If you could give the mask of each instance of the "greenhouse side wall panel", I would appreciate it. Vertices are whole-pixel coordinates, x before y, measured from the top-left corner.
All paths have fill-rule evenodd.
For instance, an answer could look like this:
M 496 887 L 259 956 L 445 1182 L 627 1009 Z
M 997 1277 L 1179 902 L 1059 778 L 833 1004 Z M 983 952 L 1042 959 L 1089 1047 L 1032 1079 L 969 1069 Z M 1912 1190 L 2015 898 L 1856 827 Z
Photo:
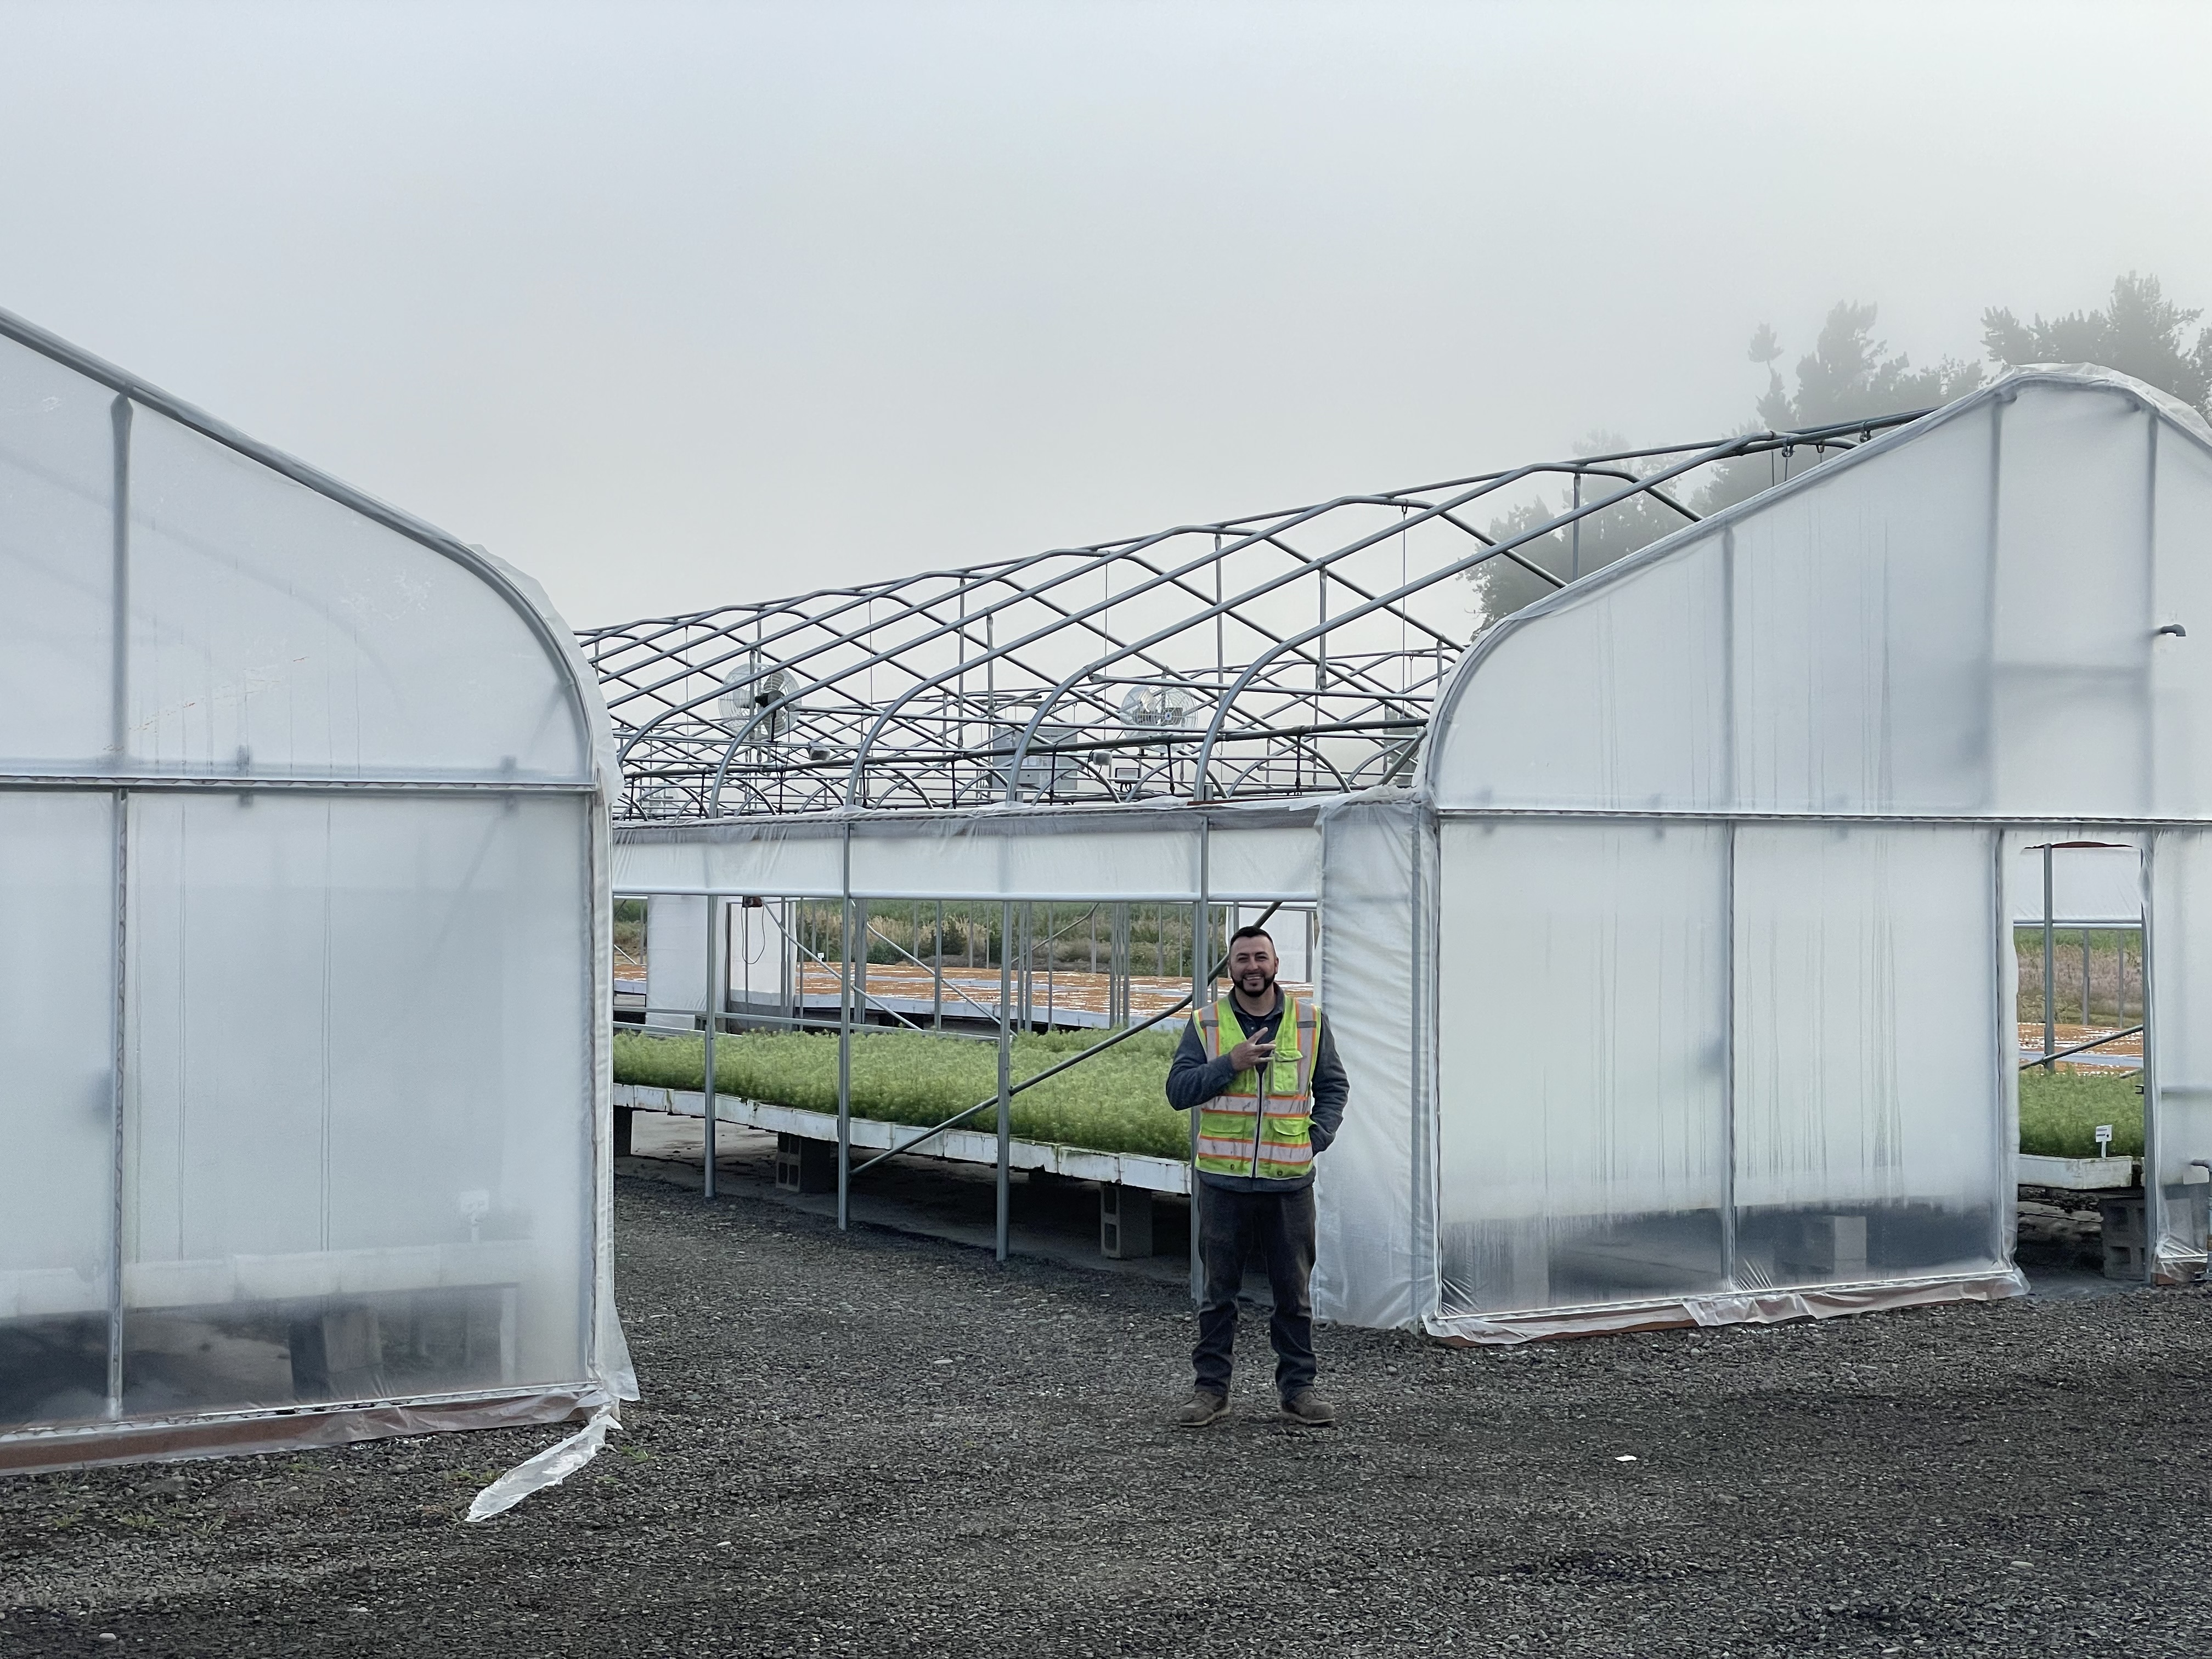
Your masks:
M 1470 653 L 1446 702 L 1425 780 L 1440 808 L 1705 809 L 1726 793 L 1728 664 L 1724 568 L 1716 541 L 1547 603 L 1540 629 L 1503 624 L 1490 649 Z
M 1309 828 L 1252 828 L 1217 822 L 1209 834 L 1207 888 L 1213 896 L 1265 900 L 1310 898 L 1320 892 L 1322 884 L 1323 835 Z
M 112 797 L 0 793 L 0 1093 L 7 1122 L 8 1152 L 0 1161 L 0 1427 L 97 1415 L 106 1398 L 111 1240 L 115 1005 L 114 844 Z
M 1440 829 L 1439 1212 L 1443 1312 L 1492 1313 L 1709 1292 L 1726 1285 L 1723 1212 L 1727 1201 L 1725 832 L 1705 824 L 1446 823 Z
M 852 842 L 851 890 L 860 895 L 890 896 L 1054 897 L 1182 896 L 1196 894 L 1198 826 L 1176 830 L 1082 828 L 1045 821 L 1008 827 L 951 817 L 934 823 L 855 833 Z
M 653 832 L 625 834 L 613 848 L 613 887 L 623 893 L 694 893 L 706 890 L 767 896 L 836 896 L 842 890 L 843 863 L 841 837 L 836 835 L 736 835 L 708 840 L 678 841 Z
M 104 389 L 7 340 L 0 340 L 0 763 L 27 770 L 89 771 L 113 750 L 111 683 L 114 567 L 112 398 Z
M 1758 812 L 1960 813 L 1984 811 L 1990 802 L 1990 415 L 1953 420 L 1873 465 L 1834 464 L 1797 489 L 1677 556 L 1723 562 L 1735 781 L 1719 804 Z M 1639 580 L 1621 584 L 1613 603 L 1644 605 Z
M 2007 988 L 1996 982 L 1997 878 L 1994 831 L 1742 826 L 1733 848 L 1735 1274 L 1743 1289 L 1907 1278 L 2001 1267 L 2005 1254 L 2011 1147 L 2000 1066 L 2008 1063 Z
M 545 1114 L 546 1103 L 588 1098 L 587 937 L 579 914 L 541 902 L 583 865 L 583 823 L 573 803 L 164 798 L 133 801 L 125 1347 L 125 1411 L 134 1414 L 541 1382 L 580 1375 L 589 1287 L 588 1127 Z

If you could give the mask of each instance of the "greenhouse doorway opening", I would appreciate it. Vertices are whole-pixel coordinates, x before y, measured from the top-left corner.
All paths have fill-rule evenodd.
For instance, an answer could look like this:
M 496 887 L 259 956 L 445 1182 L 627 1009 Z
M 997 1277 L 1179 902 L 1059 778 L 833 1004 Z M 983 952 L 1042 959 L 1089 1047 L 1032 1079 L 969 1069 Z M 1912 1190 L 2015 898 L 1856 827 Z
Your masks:
M 617 1152 L 694 1170 L 702 1189 L 757 1192 L 770 1160 L 777 1197 L 856 1218 L 973 1242 L 992 1241 L 1002 1257 L 1015 1247 L 1061 1255 L 1073 1248 L 1123 1263 L 1157 1260 L 1156 1277 L 1181 1273 L 1171 1260 L 1191 1255 L 1189 1119 L 1166 1104 L 1164 1078 L 1193 1003 L 1224 993 L 1226 945 L 1238 927 L 1263 925 L 1276 942 L 1285 992 L 1313 995 L 1322 957 L 1315 902 L 1111 898 L 680 892 L 653 889 L 617 899 L 643 908 L 646 925 L 631 951 L 630 1024 L 614 1045 Z
M 2020 966 L 2016 1021 L 2022 1063 L 2049 1074 L 2060 1066 L 2142 1070 L 2150 1020 L 2145 973 L 2142 852 L 2134 845 L 2105 840 L 2044 841 L 2016 850 L 2011 872 L 2013 948 Z M 2134 1128 L 2135 1156 L 2140 1156 L 2140 1112 Z
M 2010 948 L 2018 966 L 2016 998 L 2018 1172 L 2021 1205 L 2018 1251 L 2023 1269 L 2086 1271 L 2108 1280 L 2140 1283 L 2160 1277 L 2155 1263 L 2188 1256 L 2203 1261 L 2208 1170 L 2184 1162 L 2177 1180 L 2146 1182 L 2158 1133 L 2158 1027 L 2154 944 L 2160 933 L 2148 898 L 2155 843 L 2080 837 L 2039 839 L 2015 848 L 2008 863 Z M 2191 1091 L 2181 1086 L 2172 1092 L 2184 1111 Z M 2065 1216 L 2069 1225 L 2053 1229 L 2051 1216 Z

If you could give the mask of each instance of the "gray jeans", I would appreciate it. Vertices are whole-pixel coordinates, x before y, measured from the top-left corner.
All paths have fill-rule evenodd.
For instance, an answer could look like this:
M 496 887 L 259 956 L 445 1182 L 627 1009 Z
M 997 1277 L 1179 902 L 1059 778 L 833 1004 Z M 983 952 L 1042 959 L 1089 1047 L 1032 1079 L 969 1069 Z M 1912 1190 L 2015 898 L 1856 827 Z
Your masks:
M 1247 1262 L 1256 1255 L 1266 1263 L 1273 1304 L 1269 1333 L 1276 1360 L 1276 1387 L 1285 1399 L 1315 1382 L 1316 1370 L 1312 1339 L 1310 1280 L 1316 1250 L 1316 1202 L 1311 1184 L 1289 1192 L 1242 1192 L 1200 1183 L 1194 1191 L 1200 1207 L 1200 1249 L 1205 1290 L 1199 1312 L 1199 1340 L 1193 1354 L 1196 1387 L 1225 1395 L 1229 1392 L 1239 1293 Z

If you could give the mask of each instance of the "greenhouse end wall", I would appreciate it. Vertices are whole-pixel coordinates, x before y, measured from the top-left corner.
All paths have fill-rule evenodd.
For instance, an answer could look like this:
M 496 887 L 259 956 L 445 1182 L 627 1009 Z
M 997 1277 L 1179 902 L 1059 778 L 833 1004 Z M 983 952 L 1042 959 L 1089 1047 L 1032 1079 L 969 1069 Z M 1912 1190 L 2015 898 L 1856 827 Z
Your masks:
M 179 1455 L 565 1417 L 631 1392 L 611 1297 L 605 1058 L 609 739 L 597 687 L 528 580 L 11 319 L 0 318 L 0 587 L 11 596 L 0 681 L 0 1118 L 12 1152 L 0 1165 L 0 1468 Z
M 2212 798 L 2212 431 L 2163 394 L 2098 368 L 2026 370 L 1576 584 L 1496 628 L 1463 661 L 1439 711 L 1419 786 L 1439 820 L 1439 1330 L 1484 1338 L 1650 1319 L 1757 1317 L 2018 1289 L 2010 1259 L 2018 1065 L 2012 926 L 2022 848 L 2079 840 L 2140 847 L 2144 860 L 2153 1019 L 2145 1071 L 2154 1278 L 2192 1279 L 2205 1265 L 2203 1190 L 2212 1167 L 2203 883 L 2197 868 Z

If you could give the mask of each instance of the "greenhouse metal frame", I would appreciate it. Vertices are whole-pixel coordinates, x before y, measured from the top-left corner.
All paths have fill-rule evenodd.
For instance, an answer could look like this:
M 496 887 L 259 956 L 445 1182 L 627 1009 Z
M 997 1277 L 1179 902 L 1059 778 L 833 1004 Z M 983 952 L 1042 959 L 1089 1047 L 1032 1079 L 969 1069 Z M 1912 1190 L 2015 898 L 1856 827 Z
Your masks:
M 0 665 L 0 904 L 12 934 L 0 1035 L 9 1153 L 0 1259 L 0 1469 L 204 1455 L 573 1418 L 635 1395 L 611 1294 L 611 1158 L 607 1133 L 608 813 L 615 775 L 605 710 L 568 629 L 527 577 L 16 318 L 0 313 L 0 571 L 14 624 Z
M 1474 632 L 1465 577 L 1495 558 L 1554 588 L 1581 575 L 1583 534 L 1647 507 L 1670 526 L 1699 521 L 1680 495 L 1728 465 L 1761 461 L 1770 484 L 1917 417 L 1918 410 L 1790 433 L 1768 432 L 1555 460 L 962 568 L 586 630 L 578 637 L 605 687 L 626 789 L 618 817 L 691 822 L 837 810 L 963 807 L 996 799 L 1058 802 L 1320 795 L 1386 784 L 1406 777 L 1437 696 Z M 1499 535 L 1473 522 L 1474 511 L 1528 511 L 1534 487 L 1565 483 L 1573 501 Z

